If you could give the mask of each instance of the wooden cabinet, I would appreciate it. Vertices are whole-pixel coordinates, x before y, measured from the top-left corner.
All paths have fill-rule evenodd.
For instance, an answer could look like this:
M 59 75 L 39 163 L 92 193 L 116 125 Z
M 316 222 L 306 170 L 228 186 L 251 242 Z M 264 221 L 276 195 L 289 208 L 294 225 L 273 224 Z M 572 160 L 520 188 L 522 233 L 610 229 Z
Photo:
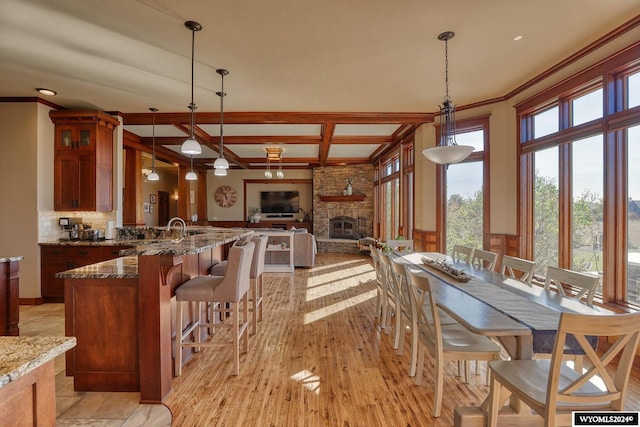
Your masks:
M 113 131 L 118 124 L 117 119 L 98 111 L 51 111 L 50 116 L 55 126 L 54 177 L 54 211 L 101 211 L 106 212 L 112 210 Z
M 45 302 L 64 302 L 64 280 L 56 278 L 55 274 L 63 271 L 99 262 L 119 257 L 119 251 L 131 247 L 126 245 L 110 246 L 97 246 L 83 245 L 73 246 L 51 245 L 41 245 L 41 295 Z

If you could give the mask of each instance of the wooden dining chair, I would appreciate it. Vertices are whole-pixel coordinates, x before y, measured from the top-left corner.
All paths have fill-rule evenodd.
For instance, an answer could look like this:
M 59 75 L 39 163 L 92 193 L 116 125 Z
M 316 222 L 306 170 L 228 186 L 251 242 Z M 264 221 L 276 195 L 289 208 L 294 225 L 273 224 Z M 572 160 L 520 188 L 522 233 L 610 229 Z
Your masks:
M 558 331 L 551 360 L 523 360 L 493 361 L 489 363 L 491 378 L 489 418 L 489 425 L 493 427 L 497 425 L 498 413 L 507 398 L 511 396 L 519 399 L 543 418 L 545 426 L 572 425 L 572 411 L 620 411 L 624 409 L 624 403 L 629 378 L 640 337 L 640 313 L 605 316 L 587 315 L 563 312 L 560 318 Z M 562 362 L 562 356 L 568 334 L 573 335 L 585 353 L 589 363 L 589 369 L 578 372 L 565 366 Z M 587 336 L 606 337 L 612 345 L 600 355 L 594 350 L 588 341 Z
M 388 252 L 382 251 L 378 251 L 380 265 L 382 272 L 382 280 L 384 285 L 386 304 L 386 313 L 383 315 L 385 320 L 384 327 L 385 333 L 389 335 L 391 328 L 391 320 L 393 316 L 397 316 L 399 308 L 396 299 L 394 288 L 391 277 L 391 266 Z M 398 321 L 397 317 L 396 321 Z
M 568 296 L 581 301 L 584 296 L 586 304 L 592 305 L 594 295 L 600 280 L 600 276 L 581 273 L 548 265 L 545 280 L 545 290 L 550 290 L 552 283 L 561 295 Z
M 452 258 L 456 261 L 462 261 L 467 263 L 471 263 L 472 258 L 474 250 L 473 248 L 461 245 L 455 244 L 452 253 Z
M 536 265 L 536 262 L 506 255 L 503 255 L 501 263 L 501 274 L 520 281 L 532 286 L 532 282 Z
M 381 264 L 379 253 L 380 250 L 374 246 L 370 246 L 370 255 L 372 259 L 374 269 L 376 276 L 376 306 L 375 317 L 378 319 L 381 329 L 384 329 L 386 325 L 387 299 L 386 294 L 386 283 L 383 277 L 383 268 Z
M 477 267 L 488 270 L 494 270 L 496 262 L 497 262 L 498 254 L 496 253 L 480 249 L 474 249 L 471 264 Z
M 418 341 L 417 320 L 416 305 L 411 302 L 413 289 L 410 288 L 405 271 L 405 264 L 400 262 L 394 257 L 390 257 L 391 263 L 391 276 L 396 295 L 396 299 L 400 315 L 396 316 L 395 340 L 394 345 L 398 355 L 403 355 L 406 327 L 409 327 L 411 332 L 411 354 L 410 361 L 409 376 L 412 377 L 416 375 L 418 348 Z
M 396 240 L 388 240 L 385 242 L 390 251 L 407 252 L 412 252 L 414 249 L 414 244 L 413 240 L 401 239 Z
M 408 272 L 415 294 L 414 302 L 416 309 L 418 321 L 417 326 L 419 343 L 417 369 L 415 380 L 416 385 L 421 385 L 424 363 L 424 355 L 426 350 L 434 360 L 435 370 L 434 418 L 440 416 L 443 396 L 444 362 L 448 360 L 460 361 L 475 360 L 499 360 L 501 348 L 487 337 L 475 334 L 459 324 L 442 325 L 440 321 L 439 314 L 434 295 L 431 290 L 429 278 L 423 275 L 417 269 L 407 268 Z M 430 307 L 429 313 L 419 309 L 426 305 Z

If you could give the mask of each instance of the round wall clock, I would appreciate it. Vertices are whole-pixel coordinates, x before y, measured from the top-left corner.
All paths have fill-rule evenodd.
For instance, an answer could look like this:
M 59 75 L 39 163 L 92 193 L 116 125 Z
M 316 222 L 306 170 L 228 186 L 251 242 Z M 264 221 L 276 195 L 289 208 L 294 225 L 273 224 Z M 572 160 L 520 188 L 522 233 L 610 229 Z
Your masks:
M 217 205 L 221 207 L 229 207 L 233 206 L 236 202 L 236 192 L 231 186 L 224 185 L 217 188 L 215 192 L 215 200 Z

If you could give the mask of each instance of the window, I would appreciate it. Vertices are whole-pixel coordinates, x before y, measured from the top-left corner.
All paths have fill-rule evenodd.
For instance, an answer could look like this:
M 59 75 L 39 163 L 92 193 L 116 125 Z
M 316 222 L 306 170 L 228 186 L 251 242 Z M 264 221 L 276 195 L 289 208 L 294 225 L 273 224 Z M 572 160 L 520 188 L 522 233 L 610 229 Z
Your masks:
M 604 176 L 603 143 L 601 134 L 571 143 L 572 153 L 572 246 L 572 255 L 571 270 L 599 274 L 603 272 L 602 238 L 603 234 L 603 212 Z
M 572 124 L 575 126 L 588 122 L 595 119 L 602 118 L 603 114 L 602 108 L 603 104 L 602 96 L 603 92 L 601 88 L 579 97 L 572 100 Z
M 558 187 L 559 179 L 558 147 L 546 149 L 534 152 L 534 165 L 535 169 L 534 184 L 534 220 L 533 239 L 534 259 L 537 263 L 537 274 L 544 274 L 546 265 L 558 266 L 558 261 L 559 193 Z
M 520 203 L 521 256 L 535 260 L 539 266 L 538 274 L 542 274 L 548 264 L 601 276 L 599 293 L 603 301 L 624 304 L 640 304 L 640 173 L 636 165 L 640 164 L 640 111 L 629 110 L 640 105 L 640 73 L 637 68 L 625 67 L 612 56 L 610 73 L 597 75 L 605 67 L 579 74 L 545 93 L 548 99 L 537 96 L 517 106 L 521 138 L 520 145 L 521 194 Z M 567 91 L 559 94 L 560 87 Z
M 558 131 L 559 127 L 559 121 L 558 108 L 557 106 L 544 111 L 539 113 L 533 116 L 533 124 L 534 138 L 539 138 L 553 133 Z
M 444 206 L 441 226 L 444 231 L 443 251 L 450 254 L 454 245 L 459 244 L 480 248 L 484 248 L 484 235 L 488 228 L 488 207 L 485 203 L 484 191 L 488 186 L 488 173 L 485 173 L 488 161 L 485 157 L 485 152 L 488 142 L 488 117 L 466 120 L 457 123 L 456 142 L 461 145 L 470 145 L 474 147 L 474 151 L 465 161 L 440 168 L 443 178 L 443 183 L 441 191 Z
M 374 236 L 382 240 L 394 239 L 401 235 L 407 239 L 411 239 L 413 234 L 414 208 L 414 142 L 413 138 L 408 141 L 399 144 L 397 149 L 388 154 L 381 162 L 379 167 L 374 168 L 375 173 L 374 194 L 374 219 L 376 227 L 374 227 Z M 378 170 L 384 171 L 382 177 L 378 180 Z
M 460 244 L 471 247 L 483 248 L 483 189 L 482 185 L 483 179 L 483 161 L 476 161 L 449 165 L 447 172 L 447 210 L 446 215 L 447 221 L 446 234 L 447 248 L 446 252 L 451 254 L 454 244 Z

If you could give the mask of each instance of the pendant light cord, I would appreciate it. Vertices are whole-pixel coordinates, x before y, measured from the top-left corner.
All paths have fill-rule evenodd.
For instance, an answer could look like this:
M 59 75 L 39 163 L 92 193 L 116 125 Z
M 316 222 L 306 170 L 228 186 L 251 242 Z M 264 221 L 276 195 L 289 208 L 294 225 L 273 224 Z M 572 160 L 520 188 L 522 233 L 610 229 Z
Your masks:
M 155 172 L 155 114 L 157 110 L 154 107 L 152 110 L 152 118 L 153 123 L 152 132 L 152 171 Z
M 192 30 L 192 50 L 191 73 L 191 102 L 189 106 L 191 111 L 190 124 L 190 138 L 195 140 L 194 127 L 194 116 L 196 107 L 194 101 L 194 63 L 195 41 L 195 31 L 197 30 Z
M 449 93 L 449 89 L 448 68 L 448 39 L 445 39 L 445 100 L 450 101 Z

